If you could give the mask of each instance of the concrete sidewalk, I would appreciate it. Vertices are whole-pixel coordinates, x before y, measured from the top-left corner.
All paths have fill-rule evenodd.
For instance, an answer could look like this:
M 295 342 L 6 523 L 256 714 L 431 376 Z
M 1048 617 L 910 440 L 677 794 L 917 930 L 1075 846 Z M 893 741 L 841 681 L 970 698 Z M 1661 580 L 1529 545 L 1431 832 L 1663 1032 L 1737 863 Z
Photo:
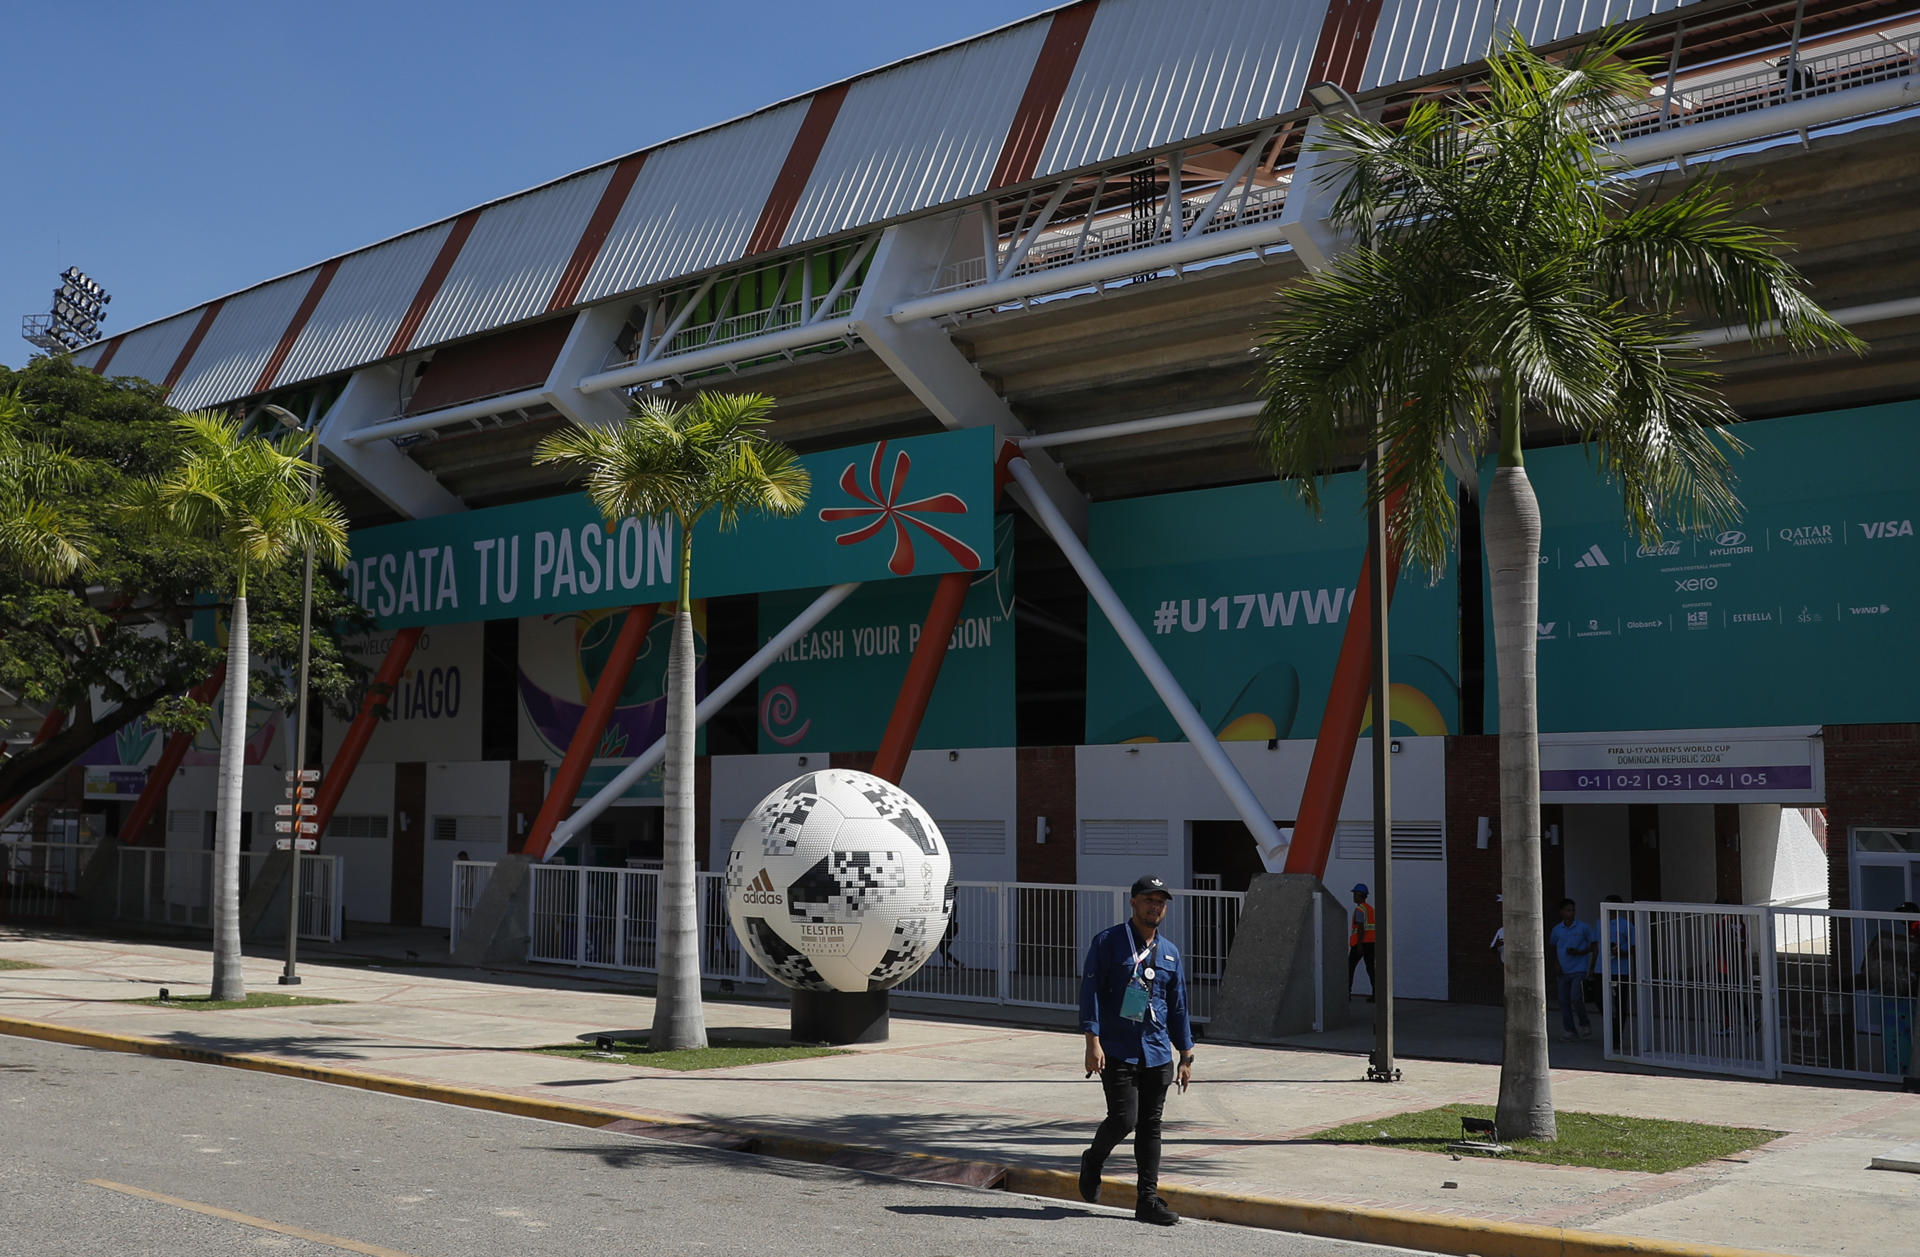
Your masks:
M 166 986 L 179 993 L 205 993 L 211 970 L 206 945 L 0 930 L 0 956 L 46 967 L 0 971 L 0 1019 L 150 1040 L 200 1052 L 249 1054 L 304 1068 L 345 1069 L 538 1105 L 560 1105 L 644 1121 L 683 1122 L 1048 1171 L 1071 1172 L 1103 1110 L 1098 1084 L 1082 1078 L 1077 1034 L 895 1012 L 892 1041 L 841 1056 L 688 1074 L 531 1055 L 511 1050 L 646 1029 L 652 1002 L 617 986 L 570 977 L 358 962 L 318 955 L 303 962 L 301 994 L 352 1001 L 343 1005 L 201 1013 L 123 1003 Z M 1739 1157 L 1662 1175 L 1442 1157 L 1419 1152 L 1310 1144 L 1306 1137 L 1329 1126 L 1452 1102 L 1493 1103 L 1498 1069 L 1480 1062 L 1406 1060 L 1406 1081 L 1390 1088 L 1361 1081 L 1364 1057 L 1317 1047 L 1241 1048 L 1202 1043 L 1193 1088 L 1169 1099 L 1163 1179 L 1171 1190 L 1320 1204 L 1349 1212 L 1386 1211 L 1497 1231 L 1512 1224 L 1820 1256 L 1920 1252 L 1920 1175 L 1868 1169 L 1871 1159 L 1920 1139 L 1920 1097 L 1881 1089 L 1736 1081 L 1586 1068 L 1555 1068 L 1555 1102 L 1560 1109 L 1766 1127 L 1787 1135 Z M 706 1017 L 713 1032 L 785 1038 L 785 1005 L 709 1000 Z M 277 990 L 278 960 L 248 960 L 249 989 Z M 1124 1148 L 1109 1173 L 1131 1180 Z M 1503 1252 L 1490 1233 L 1487 1244 L 1454 1251 Z

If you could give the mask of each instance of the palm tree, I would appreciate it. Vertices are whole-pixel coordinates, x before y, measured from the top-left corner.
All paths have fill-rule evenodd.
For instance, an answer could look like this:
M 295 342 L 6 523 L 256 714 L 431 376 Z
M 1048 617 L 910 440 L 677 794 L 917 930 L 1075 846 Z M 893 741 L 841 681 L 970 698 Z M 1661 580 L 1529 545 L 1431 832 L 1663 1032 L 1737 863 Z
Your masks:
M 93 566 L 93 538 L 86 522 L 49 500 L 50 496 L 74 487 L 82 475 L 82 463 L 61 449 L 29 440 L 26 435 L 29 413 L 15 391 L 0 393 L 0 563 L 36 580 L 54 584 Z
M 147 524 L 216 543 L 235 562 L 227 673 L 230 679 L 224 709 L 218 777 L 219 822 L 216 836 L 214 882 L 214 963 L 212 999 L 245 999 L 239 924 L 239 844 L 249 667 L 247 601 L 250 578 L 265 576 L 311 546 L 318 558 L 336 565 L 347 558 L 347 526 L 341 508 L 310 479 L 310 465 L 303 456 L 311 434 L 291 431 L 276 441 L 244 435 L 242 421 L 204 412 L 180 417 L 184 456 L 178 468 L 142 486 L 132 508 Z
M 670 520 L 679 531 L 678 601 L 668 663 L 665 774 L 664 854 L 660 903 L 657 994 L 650 1043 L 655 1051 L 706 1047 L 698 958 L 694 844 L 695 661 L 691 593 L 693 529 L 711 511 L 722 530 L 732 530 L 748 512 L 791 517 L 805 505 L 811 481 L 791 449 L 764 434 L 774 403 L 764 395 L 703 392 L 683 406 L 652 398 L 634 403 L 625 422 L 613 427 L 564 430 L 541 441 L 534 462 L 570 464 L 585 470 L 587 496 L 609 522 L 630 516 Z
M 1484 95 L 1415 104 L 1398 130 L 1357 118 L 1332 119 L 1323 149 L 1348 179 L 1331 212 L 1351 243 L 1332 266 L 1288 288 L 1264 334 L 1263 409 L 1255 437 L 1265 456 L 1319 510 L 1318 476 L 1388 443 L 1369 480 L 1369 502 L 1402 491 L 1389 525 L 1413 563 L 1435 573 L 1447 564 L 1457 525 L 1445 457 L 1497 454 L 1482 523 L 1491 582 L 1499 699 L 1502 883 L 1506 940 L 1506 1026 L 1497 1125 L 1515 1137 L 1553 1139 L 1556 1128 L 1548 1073 L 1534 671 L 1540 514 L 1523 466 L 1523 417 L 1535 417 L 1542 431 L 1588 446 L 1601 473 L 1622 487 L 1627 527 L 1642 541 L 1730 519 L 1738 509 L 1728 461 L 1741 447 L 1706 355 L 1685 340 L 1688 316 L 1782 339 L 1797 351 L 1861 345 L 1808 297 L 1804 279 L 1779 256 L 1781 238 L 1745 220 L 1748 208 L 1707 177 L 1662 199 L 1646 198 L 1605 147 L 1629 112 L 1644 112 L 1651 81 L 1620 57 L 1631 34 L 1612 32 L 1553 62 L 1513 35 L 1490 61 Z

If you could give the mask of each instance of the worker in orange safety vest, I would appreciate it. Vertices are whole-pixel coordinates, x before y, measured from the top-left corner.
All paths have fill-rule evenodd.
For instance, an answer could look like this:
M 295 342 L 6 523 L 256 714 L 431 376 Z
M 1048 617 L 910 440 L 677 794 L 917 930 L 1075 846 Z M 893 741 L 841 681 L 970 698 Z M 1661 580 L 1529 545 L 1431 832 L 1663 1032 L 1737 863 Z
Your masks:
M 1354 906 L 1351 918 L 1348 964 L 1348 992 L 1351 999 L 1354 976 L 1359 966 L 1364 962 L 1371 987 L 1375 984 L 1375 957 L 1376 923 L 1374 906 L 1368 901 L 1369 891 L 1363 882 L 1353 887 Z M 1366 998 L 1369 1003 L 1374 1002 L 1374 995 L 1370 993 Z

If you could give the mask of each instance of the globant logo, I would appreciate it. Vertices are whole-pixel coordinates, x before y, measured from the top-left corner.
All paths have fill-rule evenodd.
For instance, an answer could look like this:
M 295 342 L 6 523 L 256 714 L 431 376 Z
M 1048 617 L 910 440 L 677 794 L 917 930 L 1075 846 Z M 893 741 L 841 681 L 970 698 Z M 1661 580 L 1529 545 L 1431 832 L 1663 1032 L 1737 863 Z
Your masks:
M 1831 524 L 1818 524 L 1781 528 L 1778 532 L 1778 539 L 1785 544 L 1795 547 L 1822 546 L 1834 544 Z
M 1655 619 L 1628 619 L 1623 623 L 1626 630 L 1664 629 L 1668 627 L 1668 622 L 1664 617 Z

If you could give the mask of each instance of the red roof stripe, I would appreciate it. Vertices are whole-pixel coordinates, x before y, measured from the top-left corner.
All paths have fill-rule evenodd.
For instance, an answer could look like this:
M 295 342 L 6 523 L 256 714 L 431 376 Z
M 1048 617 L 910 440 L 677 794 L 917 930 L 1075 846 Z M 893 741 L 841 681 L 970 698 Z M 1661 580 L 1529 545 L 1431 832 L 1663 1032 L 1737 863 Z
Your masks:
M 992 189 L 1019 183 L 1032 177 L 1051 131 L 1100 0 L 1088 0 L 1055 14 L 987 186 Z
M 647 155 L 645 151 L 626 157 L 618 163 L 546 307 L 548 313 L 556 312 L 574 304 L 596 259 L 634 184 Z
M 748 256 L 778 248 L 782 241 L 847 93 L 848 85 L 843 83 L 822 90 L 814 95 L 781 170 L 776 178 L 745 251 Z
M 337 258 L 327 262 L 320 268 L 303 300 L 257 379 L 251 391 L 256 394 L 264 392 L 271 387 L 297 339 L 310 319 L 319 302 L 340 266 L 341 259 Z
M 1308 85 L 1331 80 L 1351 91 L 1357 90 L 1377 27 L 1382 0 L 1330 0 L 1307 76 Z M 1302 105 L 1310 104 L 1303 96 Z
M 383 355 L 388 357 L 405 352 L 410 346 L 460 252 L 478 220 L 481 210 L 474 209 L 462 214 L 455 222 Z
M 184 373 L 222 307 L 226 299 L 221 297 L 206 306 L 199 321 L 163 382 L 163 388 L 170 393 Z
M 108 365 L 116 353 L 125 337 L 125 333 L 115 336 L 108 341 L 101 355 L 92 368 L 97 375 L 104 375 Z

